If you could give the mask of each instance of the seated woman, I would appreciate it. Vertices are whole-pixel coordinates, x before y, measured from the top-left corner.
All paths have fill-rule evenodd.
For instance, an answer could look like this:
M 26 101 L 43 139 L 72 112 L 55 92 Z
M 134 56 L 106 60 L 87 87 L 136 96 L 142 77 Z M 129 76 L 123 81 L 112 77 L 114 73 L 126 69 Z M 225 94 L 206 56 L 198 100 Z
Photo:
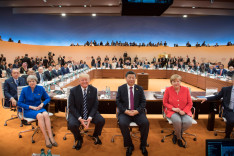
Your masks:
M 183 132 L 189 128 L 192 124 L 192 114 L 191 109 L 193 104 L 191 98 L 189 89 L 186 87 L 181 86 L 181 76 L 175 74 L 171 76 L 170 81 L 172 85 L 171 87 L 166 88 L 163 100 L 164 110 L 166 116 L 172 120 L 173 126 L 175 130 L 175 135 L 174 135 L 172 140 L 175 145 L 177 141 L 178 139 L 178 144 L 180 147 L 184 147 L 182 140 L 182 136 Z
M 29 118 L 37 119 L 38 121 L 39 126 L 43 134 L 45 139 L 46 147 L 50 148 L 53 146 L 58 146 L 54 139 L 53 134 L 51 128 L 51 124 L 49 116 L 45 108 L 44 108 L 46 104 L 48 104 L 50 102 L 50 98 L 43 87 L 37 85 L 37 77 L 34 75 L 29 75 L 27 78 L 27 83 L 30 85 L 22 89 L 22 91 L 18 101 L 18 106 L 24 108 L 24 117 Z M 45 100 L 43 103 L 41 100 L 42 96 Z M 47 136 L 46 130 L 47 128 L 48 134 Z M 49 138 L 48 136 L 49 134 Z
M 28 70 L 27 65 L 27 64 L 28 63 L 24 62 L 21 67 L 20 70 L 21 75 L 22 74 L 26 74 Z

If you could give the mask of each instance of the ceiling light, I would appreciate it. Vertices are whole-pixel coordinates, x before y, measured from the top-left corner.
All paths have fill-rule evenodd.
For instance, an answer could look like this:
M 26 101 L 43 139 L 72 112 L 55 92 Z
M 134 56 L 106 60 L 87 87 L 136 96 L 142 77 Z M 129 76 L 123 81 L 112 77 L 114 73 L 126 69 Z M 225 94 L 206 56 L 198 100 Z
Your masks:
M 65 17 L 67 15 L 64 13 L 62 13 L 61 16 Z
M 183 15 L 183 18 L 187 18 L 189 16 L 187 15 Z
M 97 15 L 94 13 L 91 15 L 94 17 Z
M 48 1 L 46 0 L 42 0 L 46 3 Z
M 84 7 L 87 7 L 85 4 Z
M 59 5 L 60 8 L 63 6 Z
M 192 7 L 194 9 L 197 7 Z

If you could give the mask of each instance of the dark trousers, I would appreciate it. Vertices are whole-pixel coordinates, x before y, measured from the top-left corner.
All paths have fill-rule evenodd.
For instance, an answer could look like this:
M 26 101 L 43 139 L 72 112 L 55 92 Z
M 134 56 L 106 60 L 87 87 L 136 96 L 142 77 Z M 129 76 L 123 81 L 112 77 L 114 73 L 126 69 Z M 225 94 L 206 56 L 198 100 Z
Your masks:
M 79 130 L 80 124 L 81 124 L 79 120 L 73 116 L 74 115 L 69 114 L 68 121 L 68 127 L 73 134 L 76 141 L 77 140 L 82 140 L 82 137 L 80 133 L 80 128 Z M 94 123 L 95 125 L 95 129 L 93 135 L 95 137 L 100 136 L 104 125 L 105 123 L 105 119 L 97 112 L 92 119 L 91 123 Z
M 225 132 L 227 136 L 231 136 L 230 135 L 232 132 L 234 125 L 234 112 L 231 110 L 225 110 L 225 114 L 224 112 L 225 115 L 224 115 L 227 121 L 226 124 L 226 128 Z
M 141 135 L 141 146 L 145 146 L 147 145 L 147 141 L 149 129 L 149 122 L 144 112 L 133 117 L 129 116 L 125 114 L 119 114 L 118 118 L 119 122 L 119 127 L 120 125 L 121 132 L 124 138 L 124 147 L 128 147 L 133 145 L 132 142 L 131 136 L 130 135 L 129 125 L 131 122 L 135 122 L 139 127 L 139 128 Z

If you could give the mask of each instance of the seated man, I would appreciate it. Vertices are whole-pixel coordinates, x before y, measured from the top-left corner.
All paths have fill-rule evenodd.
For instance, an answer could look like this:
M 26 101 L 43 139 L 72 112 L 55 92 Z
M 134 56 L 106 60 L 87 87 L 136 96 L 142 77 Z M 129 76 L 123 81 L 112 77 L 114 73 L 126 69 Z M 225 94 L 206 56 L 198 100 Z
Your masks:
M 79 85 L 75 87 L 74 87 L 70 90 L 69 101 L 69 109 L 68 124 L 69 128 L 73 134 L 76 142 L 77 142 L 75 148 L 76 150 L 80 150 L 82 146 L 83 140 L 83 139 L 80 133 L 80 128 L 79 130 L 80 125 L 83 125 L 84 129 L 85 129 L 89 128 L 90 122 L 95 124 L 95 129 L 93 135 L 93 137 L 95 140 L 94 144 L 102 144 L 101 139 L 100 141 L 99 137 L 101 134 L 105 121 L 103 117 L 99 114 L 98 110 L 98 106 L 97 89 L 89 84 L 90 79 L 88 74 L 81 74 L 79 77 Z
M 62 66 L 61 71 L 62 75 L 64 75 L 70 73 L 68 66 L 68 64 L 66 62 L 63 67 Z
M 43 67 L 39 67 L 38 70 L 38 72 L 36 74 L 38 81 L 36 82 L 42 84 L 43 82 L 47 80 L 46 76 L 45 76 Z
M 232 77 L 233 74 L 234 76 L 234 71 L 233 66 L 230 66 L 229 69 L 228 73 L 227 71 L 227 76 Z
M 223 108 L 224 106 L 223 115 L 226 119 L 227 120 L 226 125 L 225 134 L 226 132 L 225 138 L 227 138 L 229 139 L 233 129 L 234 125 L 234 76 L 233 74 L 232 79 L 233 85 L 228 87 L 223 87 L 220 92 L 216 95 L 211 97 L 207 97 L 207 99 L 203 99 L 201 103 L 205 102 L 206 100 L 208 101 L 217 100 L 221 100 L 219 99 L 223 98 L 222 103 Z
M 14 107 L 15 105 L 16 107 L 16 104 L 18 100 L 17 90 L 17 86 L 25 86 L 26 84 L 25 80 L 24 79 L 24 78 L 19 77 L 20 75 L 20 73 L 18 69 L 14 68 L 12 70 L 12 77 L 8 78 L 10 79 L 5 80 L 4 87 L 4 93 L 5 97 L 6 97 L 4 106 L 6 107 L 10 107 L 10 101 Z
M 105 60 L 102 64 L 102 65 L 104 68 L 108 68 L 112 69 L 112 65 L 108 63 L 110 62 L 107 60 Z
M 209 74 L 216 74 L 217 72 L 216 68 L 212 65 L 210 65 L 208 71 Z
M 60 76 L 61 75 L 62 75 L 60 68 L 59 70 L 60 66 L 61 65 L 57 64 L 54 70 L 52 70 L 53 75 L 56 77 Z
M 139 127 L 139 128 L 141 135 L 141 140 L 140 149 L 142 150 L 142 154 L 144 155 L 148 155 L 148 153 L 146 149 L 147 141 L 149 129 L 149 122 L 146 116 L 144 109 L 146 106 L 146 101 L 144 93 L 142 87 L 135 84 L 136 76 L 135 72 L 129 71 L 125 75 L 127 83 L 119 87 L 117 95 L 116 100 L 117 107 L 119 111 L 118 114 L 119 125 L 123 136 L 124 138 L 124 147 L 127 147 L 126 155 L 128 156 L 132 155 L 134 148 L 130 134 L 129 128 L 129 124 L 132 122 L 136 122 L 136 123 Z
M 222 64 L 220 65 L 219 66 L 220 69 L 217 71 L 217 75 L 222 76 L 226 76 L 227 72 L 226 68 L 225 70 L 224 67 Z
M 53 74 L 52 70 L 52 66 L 50 64 L 48 67 L 48 70 L 44 72 L 45 76 L 48 81 L 50 81 L 54 78 L 57 77 Z
M 134 62 L 133 63 L 131 66 L 131 69 L 136 68 L 138 68 L 137 64 Z

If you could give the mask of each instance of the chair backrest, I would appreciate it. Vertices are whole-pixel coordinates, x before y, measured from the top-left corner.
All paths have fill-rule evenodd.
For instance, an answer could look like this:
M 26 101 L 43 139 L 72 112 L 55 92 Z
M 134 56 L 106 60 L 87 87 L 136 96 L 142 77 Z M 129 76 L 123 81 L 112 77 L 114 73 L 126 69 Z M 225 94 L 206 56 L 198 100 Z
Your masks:
M 17 92 L 18 100 L 20 96 L 23 88 L 28 87 L 26 86 L 18 86 L 17 88 Z
M 68 120 L 69 110 L 69 102 L 70 90 L 74 87 L 69 86 L 68 88 L 67 86 L 67 105 L 65 113 L 66 119 L 67 120 Z

